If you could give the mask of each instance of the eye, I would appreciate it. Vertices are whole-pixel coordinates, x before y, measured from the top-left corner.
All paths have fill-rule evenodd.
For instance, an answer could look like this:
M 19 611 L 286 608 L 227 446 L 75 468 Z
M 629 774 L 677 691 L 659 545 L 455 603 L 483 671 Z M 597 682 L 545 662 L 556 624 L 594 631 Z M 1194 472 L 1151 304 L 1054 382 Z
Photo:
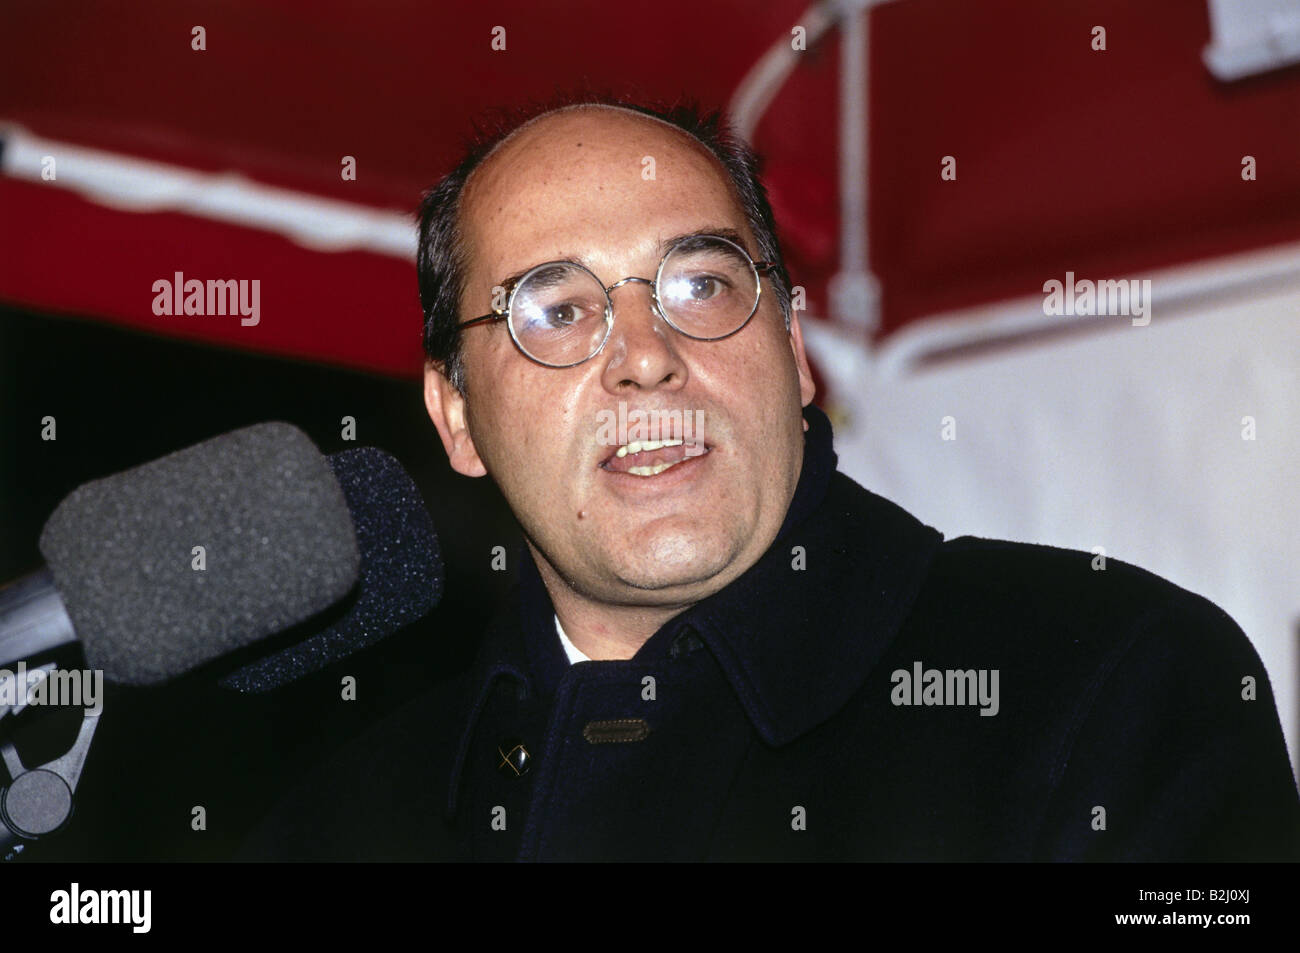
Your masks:
M 579 305 L 571 302 L 564 302 L 547 307 L 543 313 L 544 322 L 547 326 L 556 328 L 571 326 L 581 319 L 583 312 Z
M 724 293 L 726 289 L 726 282 L 722 279 L 712 275 L 704 274 L 691 275 L 687 280 L 687 292 L 690 299 L 696 301 L 705 301 Z

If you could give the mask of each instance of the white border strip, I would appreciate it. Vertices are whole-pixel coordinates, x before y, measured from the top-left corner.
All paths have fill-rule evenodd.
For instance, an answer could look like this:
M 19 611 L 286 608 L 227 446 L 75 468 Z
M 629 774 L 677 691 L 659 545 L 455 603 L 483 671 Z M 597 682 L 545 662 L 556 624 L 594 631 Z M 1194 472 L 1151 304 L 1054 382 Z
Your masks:
M 1086 327 L 1100 329 L 1123 319 L 1114 316 L 1068 317 L 1044 314 L 1044 295 L 1013 299 L 936 315 L 909 324 L 884 340 L 873 364 L 873 371 L 884 378 L 896 378 L 916 372 L 925 361 L 969 346 L 1019 342 L 1025 336 Z M 1291 243 L 1140 274 L 1097 276 L 1151 280 L 1150 312 L 1153 322 L 1177 316 L 1178 312 L 1201 307 L 1206 298 L 1223 296 L 1244 297 L 1264 288 L 1294 284 L 1300 291 L 1300 243 Z M 1043 280 L 1064 280 L 1064 274 L 1045 275 Z
M 14 178 L 72 190 L 103 206 L 138 213 L 174 211 L 277 233 L 306 248 L 322 252 L 365 251 L 411 260 L 415 258 L 417 239 L 414 218 L 401 214 L 264 185 L 233 172 L 207 173 L 40 138 L 15 125 L 0 124 L 3 152 L 0 158 L 0 173 Z M 53 158 L 55 178 L 47 180 L 42 173 Z
M 1209 0 L 1212 39 L 1203 52 L 1203 60 L 1208 70 L 1220 81 L 1228 82 L 1282 68 L 1300 62 L 1300 0 Z

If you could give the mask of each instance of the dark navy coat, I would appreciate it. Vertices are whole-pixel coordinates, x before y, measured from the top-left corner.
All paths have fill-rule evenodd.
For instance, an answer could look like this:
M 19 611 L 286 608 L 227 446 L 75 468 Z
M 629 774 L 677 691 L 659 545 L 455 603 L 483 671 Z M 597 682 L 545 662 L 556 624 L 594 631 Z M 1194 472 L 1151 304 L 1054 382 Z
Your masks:
M 334 756 L 271 813 L 244 853 L 245 858 L 487 860 L 1300 860 L 1300 805 L 1266 673 L 1250 643 L 1229 617 L 1209 601 L 1115 559 L 1094 570 L 1092 554 L 967 537 L 951 540 L 836 471 L 829 422 L 812 408 L 802 476 L 784 526 L 768 552 L 738 580 L 665 624 L 631 660 L 568 663 L 555 631 L 552 604 L 530 558 L 524 555 L 517 586 L 488 631 L 473 669 L 435 685 Z

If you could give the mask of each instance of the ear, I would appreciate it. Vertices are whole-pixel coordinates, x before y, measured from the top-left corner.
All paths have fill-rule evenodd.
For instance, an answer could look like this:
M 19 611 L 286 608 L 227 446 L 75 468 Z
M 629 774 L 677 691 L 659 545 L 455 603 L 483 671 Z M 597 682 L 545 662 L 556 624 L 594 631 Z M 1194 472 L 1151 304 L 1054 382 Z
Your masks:
M 790 337 L 791 345 L 800 382 L 801 405 L 806 407 L 811 403 L 816 393 L 816 387 L 806 355 L 797 311 L 791 314 Z
M 424 398 L 427 411 L 439 434 L 452 468 L 463 475 L 477 477 L 486 475 L 487 471 L 477 452 L 466 423 L 465 398 L 452 385 L 445 375 L 443 365 L 426 360 L 424 375 Z

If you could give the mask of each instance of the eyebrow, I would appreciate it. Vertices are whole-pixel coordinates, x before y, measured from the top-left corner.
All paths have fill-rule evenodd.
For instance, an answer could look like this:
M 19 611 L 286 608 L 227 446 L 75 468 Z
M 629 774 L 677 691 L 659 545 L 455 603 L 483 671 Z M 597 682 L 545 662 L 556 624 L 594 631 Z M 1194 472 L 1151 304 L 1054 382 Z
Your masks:
M 671 245 L 683 240 L 707 236 L 715 236 L 728 239 L 743 249 L 753 257 L 747 246 L 743 235 L 734 228 L 724 227 L 708 227 L 677 235 L 660 240 L 656 246 L 660 257 L 664 254 Z M 594 268 L 581 256 L 570 254 L 563 254 L 559 257 L 530 266 L 503 279 L 499 284 L 506 286 L 513 282 L 517 283 L 530 271 L 542 264 L 554 262 L 567 262 L 581 265 L 594 273 Z

